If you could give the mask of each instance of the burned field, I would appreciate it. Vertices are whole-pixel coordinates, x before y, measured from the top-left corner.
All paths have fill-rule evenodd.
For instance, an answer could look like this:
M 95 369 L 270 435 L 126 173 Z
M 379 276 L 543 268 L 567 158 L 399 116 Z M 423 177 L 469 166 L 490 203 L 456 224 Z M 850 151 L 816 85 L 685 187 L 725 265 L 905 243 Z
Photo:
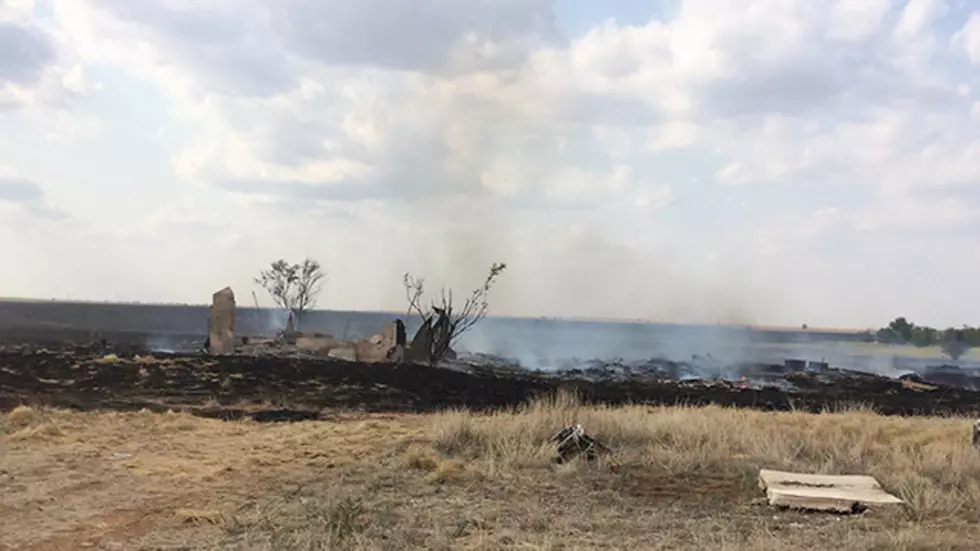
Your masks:
M 980 400 L 969 375 L 948 371 L 904 380 L 797 363 L 729 366 L 721 378 L 691 378 L 704 364 L 665 361 L 593 363 L 561 372 L 531 372 L 487 357 L 464 356 L 440 364 L 351 361 L 331 356 L 324 344 L 349 350 L 350 345 L 325 336 L 299 337 L 293 343 L 244 341 L 230 354 L 160 352 L 147 345 L 155 335 L 104 333 L 96 340 L 87 335 L 26 331 L 0 335 L 0 427 L 0 522 L 9 529 L 0 535 L 0 549 L 569 549 L 719 549 L 732 551 L 808 549 L 972 549 L 977 538 L 980 456 L 969 441 L 971 420 L 934 416 L 976 414 Z M 770 488 L 759 490 L 760 472 L 869 474 L 901 503 L 856 515 L 818 514 L 774 506 Z M 555 462 L 554 433 L 584 429 L 600 443 L 598 458 Z
M 273 337 L 260 336 L 245 322 L 258 314 L 236 310 L 233 291 L 224 289 L 214 294 L 209 332 L 197 332 L 189 321 L 207 313 L 200 310 L 178 316 L 165 308 L 140 310 L 139 332 L 112 320 L 125 313 L 119 306 L 62 305 L 49 312 L 35 305 L 0 304 L 0 320 L 7 325 L 0 330 L 0 410 L 33 403 L 83 410 L 179 410 L 216 418 L 314 419 L 323 410 L 353 410 L 378 413 L 435 411 L 450 408 L 478 411 L 512 408 L 561 389 L 573 391 L 591 404 L 716 405 L 775 411 L 795 410 L 817 412 L 861 405 L 887 415 L 973 415 L 980 411 L 980 377 L 968 370 L 941 368 L 897 378 L 838 369 L 821 362 L 789 360 L 777 365 L 758 364 L 722 365 L 710 358 L 692 357 L 690 363 L 658 359 L 632 363 L 595 361 L 554 372 L 531 371 L 490 356 L 451 357 L 433 366 L 426 361 L 446 319 L 440 314 L 419 326 L 411 340 L 398 319 L 379 327 L 380 334 L 343 340 L 327 334 L 297 332 L 289 324 Z
M 283 355 L 222 355 L 153 353 L 123 346 L 114 351 L 82 346 L 42 347 L 34 345 L 7 345 L 0 348 L 0 409 L 8 410 L 22 404 L 39 404 L 80 410 L 163 411 L 170 409 L 216 418 L 313 419 L 323 410 L 354 410 L 368 412 L 427 412 L 450 408 L 480 411 L 514 407 L 559 390 L 571 390 L 592 404 L 715 405 L 778 411 L 792 410 L 818 412 L 860 405 L 886 415 L 972 415 L 980 411 L 980 393 L 954 380 L 905 380 L 828 368 L 822 372 L 788 371 L 782 366 L 742 366 L 743 379 L 734 382 L 725 380 L 677 380 L 664 376 L 664 369 L 624 375 L 620 370 L 594 368 L 583 371 L 556 373 L 531 372 L 471 362 L 456 362 L 443 368 L 417 364 L 367 363 L 330 358 Z

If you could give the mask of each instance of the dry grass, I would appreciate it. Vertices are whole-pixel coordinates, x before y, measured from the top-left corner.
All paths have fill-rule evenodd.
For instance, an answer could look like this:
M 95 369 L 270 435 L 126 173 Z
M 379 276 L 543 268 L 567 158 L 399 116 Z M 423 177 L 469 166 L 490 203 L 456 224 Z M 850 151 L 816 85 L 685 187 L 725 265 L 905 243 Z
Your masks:
M 852 409 L 838 414 L 773 413 L 725 408 L 631 407 L 627 408 L 583 407 L 573 395 L 561 394 L 554 398 L 537 402 L 513 413 L 482 416 L 463 411 L 447 412 L 433 419 L 433 446 L 448 456 L 461 457 L 481 462 L 494 472 L 547 467 L 554 448 L 547 443 L 558 427 L 577 422 L 616 451 L 608 460 L 611 464 L 678 477 L 747 473 L 754 477 L 759 467 L 830 474 L 872 474 L 887 488 L 909 502 L 911 510 L 918 517 L 937 519 L 971 514 L 980 507 L 980 455 L 970 445 L 972 420 L 956 419 L 882 417 L 867 409 Z
M 971 419 L 885 418 L 863 409 L 820 415 L 707 408 L 588 407 L 566 393 L 512 412 L 485 416 L 456 410 L 428 416 L 338 415 L 334 420 L 274 425 L 206 420 L 182 414 L 82 413 L 20 407 L 0 417 L 0 491 L 0 524 L 17 527 L 0 541 L 17 548 L 33 542 L 37 549 L 63 549 L 115 543 L 129 549 L 181 546 L 212 549 L 655 549 L 786 550 L 795 549 L 974 550 L 980 506 L 980 455 L 969 445 Z M 851 517 L 774 511 L 761 502 L 756 477 L 759 467 L 837 474 L 866 473 L 876 476 L 888 490 L 909 501 L 906 508 Z M 560 428 L 576 421 L 614 450 L 597 463 L 553 464 L 549 438 Z M 42 516 L 23 511 L 49 497 L 72 510 Z M 20 484 L 4 482 L 4 472 Z

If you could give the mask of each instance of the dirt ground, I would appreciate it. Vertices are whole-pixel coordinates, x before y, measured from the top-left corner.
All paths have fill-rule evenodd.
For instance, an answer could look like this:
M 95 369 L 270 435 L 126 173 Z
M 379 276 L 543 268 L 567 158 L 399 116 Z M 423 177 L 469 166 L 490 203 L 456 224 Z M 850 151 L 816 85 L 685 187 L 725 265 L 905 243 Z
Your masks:
M 0 548 L 14 550 L 129 549 L 138 550 L 215 549 L 260 550 L 367 549 L 441 549 L 868 550 L 973 550 L 980 533 L 980 455 L 969 445 L 970 419 L 880 416 L 865 410 L 819 415 L 800 412 L 776 413 L 718 408 L 586 407 L 567 394 L 492 415 L 459 411 L 423 414 L 322 413 L 318 420 L 283 423 L 209 419 L 184 413 L 88 412 L 21 406 L 0 417 Z M 765 504 L 755 478 L 760 467 L 828 473 L 870 473 L 908 504 L 904 507 L 849 516 L 773 510 Z M 578 421 L 613 450 L 597 463 L 554 464 L 548 439 L 557 428 Z

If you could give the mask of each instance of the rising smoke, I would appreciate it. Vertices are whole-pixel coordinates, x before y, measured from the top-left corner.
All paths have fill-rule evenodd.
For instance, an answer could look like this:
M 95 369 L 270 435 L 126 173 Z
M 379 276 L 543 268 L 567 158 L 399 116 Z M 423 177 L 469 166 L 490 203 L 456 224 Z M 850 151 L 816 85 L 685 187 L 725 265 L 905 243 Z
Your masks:
M 394 260 L 382 269 L 391 275 L 391 286 L 378 293 L 397 299 L 389 307 L 397 310 L 403 301 L 398 277 L 406 271 L 425 278 L 430 295 L 444 285 L 453 289 L 459 302 L 481 281 L 490 263 L 503 260 L 510 266 L 490 295 L 491 314 L 605 317 L 687 323 L 753 325 L 770 318 L 780 301 L 770 290 L 763 291 L 750 266 L 737 253 L 709 265 L 702 252 L 681 249 L 690 240 L 673 238 L 667 223 L 657 223 L 658 210 L 634 212 L 615 189 L 598 189 L 609 183 L 643 193 L 645 184 L 605 178 L 611 160 L 584 160 L 576 149 L 595 150 L 589 121 L 563 106 L 549 107 L 514 100 L 538 97 L 535 79 L 514 80 L 499 72 L 479 75 L 431 77 L 412 89 L 410 126 L 389 125 L 385 153 L 378 159 L 385 175 L 380 182 L 388 197 L 400 200 L 391 212 L 406 222 L 396 243 L 406 248 L 394 253 L 386 242 L 377 252 Z M 581 334 L 570 329 L 567 334 L 525 335 L 512 339 L 490 330 L 475 332 L 463 341 L 468 348 L 522 359 L 522 363 L 546 367 L 571 356 L 591 358 L 634 357 L 650 353 L 651 345 L 605 329 Z M 656 340 L 654 353 L 668 357 L 714 354 L 740 360 L 752 357 L 750 337 L 738 332 L 708 333 L 696 339 Z M 576 179 L 573 194 L 556 172 Z M 408 127 L 416 133 L 402 135 Z

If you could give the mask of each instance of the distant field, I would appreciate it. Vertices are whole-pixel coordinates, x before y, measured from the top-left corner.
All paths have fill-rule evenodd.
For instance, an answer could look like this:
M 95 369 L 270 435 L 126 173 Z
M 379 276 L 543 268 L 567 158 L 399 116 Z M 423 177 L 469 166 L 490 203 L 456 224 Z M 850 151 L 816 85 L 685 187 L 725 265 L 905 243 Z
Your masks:
M 969 445 L 970 419 L 886 418 L 859 409 L 836 414 L 770 413 L 716 408 L 585 407 L 566 394 L 508 413 L 489 415 L 450 411 L 428 415 L 376 415 L 324 412 L 326 420 L 284 424 L 218 421 L 168 413 L 78 413 L 25 406 L 0 415 L 0 548 L 31 550 L 116 549 L 308 550 L 317 549 L 386 550 L 419 549 L 545 550 L 578 549 L 767 551 L 860 549 L 865 550 L 946 551 L 975 549 L 980 533 L 975 514 L 980 508 L 980 455 Z M 909 503 L 908 507 L 850 517 L 775 511 L 762 502 L 756 478 L 759 467 L 822 473 L 869 473 Z M 593 466 L 578 461 L 560 467 L 551 463 L 550 436 L 561 427 L 577 421 L 612 448 L 612 455 Z

